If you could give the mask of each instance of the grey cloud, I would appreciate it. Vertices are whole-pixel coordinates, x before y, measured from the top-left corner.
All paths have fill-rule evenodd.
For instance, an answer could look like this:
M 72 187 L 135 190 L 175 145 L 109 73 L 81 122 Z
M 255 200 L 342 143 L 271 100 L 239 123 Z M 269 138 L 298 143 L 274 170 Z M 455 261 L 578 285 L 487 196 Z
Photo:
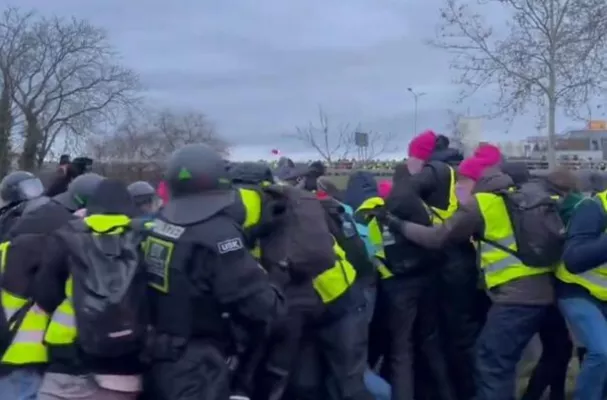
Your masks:
M 315 119 L 319 105 L 323 105 L 335 123 L 360 123 L 367 129 L 396 132 L 406 141 L 413 125 L 413 100 L 406 88 L 411 86 L 427 94 L 420 103 L 419 125 L 442 129 L 447 122 L 445 109 L 453 108 L 457 90 L 450 83 L 449 56 L 424 46 L 424 40 L 432 35 L 442 0 L 215 0 L 211 1 L 187 0 L 120 0 L 19 0 L 19 7 L 34 7 L 44 13 L 85 18 L 105 28 L 127 64 L 140 72 L 151 102 L 160 106 L 187 107 L 205 112 L 230 142 L 259 151 L 263 147 L 284 147 L 296 151 L 302 148 L 301 144 L 286 139 L 284 133 Z M 481 107 L 479 99 L 473 107 Z

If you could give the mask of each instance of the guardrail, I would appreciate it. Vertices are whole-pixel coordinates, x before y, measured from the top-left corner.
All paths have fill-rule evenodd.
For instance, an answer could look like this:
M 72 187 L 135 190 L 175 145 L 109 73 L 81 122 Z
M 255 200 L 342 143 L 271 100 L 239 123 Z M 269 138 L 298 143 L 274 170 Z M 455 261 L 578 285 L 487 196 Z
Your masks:
M 593 170 L 605 172 L 607 168 L 607 161 L 592 162 L 588 161 L 561 161 L 560 165 L 573 170 Z M 549 170 L 548 161 L 536 160 L 509 159 L 508 162 L 526 163 L 530 171 L 535 172 L 541 172 Z M 369 172 L 378 177 L 391 177 L 393 173 L 393 169 L 377 169 L 360 167 L 355 170 L 364 170 Z M 330 176 L 343 176 L 351 174 L 355 169 L 339 168 L 329 168 L 326 174 Z

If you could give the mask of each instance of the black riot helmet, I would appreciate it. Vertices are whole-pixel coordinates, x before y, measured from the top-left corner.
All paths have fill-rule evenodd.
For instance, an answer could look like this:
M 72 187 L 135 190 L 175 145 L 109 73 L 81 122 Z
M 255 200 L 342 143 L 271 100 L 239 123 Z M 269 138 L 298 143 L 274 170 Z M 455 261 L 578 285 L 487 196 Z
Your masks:
M 214 149 L 204 144 L 190 144 L 176 151 L 170 156 L 165 174 L 165 179 L 171 196 L 168 203 L 163 207 L 161 214 L 167 221 L 177 224 L 191 224 L 207 219 L 231 204 L 235 201 L 235 193 L 232 188 L 231 183 L 225 161 L 221 157 Z
M 241 162 L 243 163 L 233 164 L 229 172 L 233 185 L 259 185 L 271 183 L 274 183 L 274 178 L 271 170 L 269 166 L 260 162 Z
M 21 202 L 34 199 L 42 196 L 44 192 L 44 187 L 39 178 L 29 172 L 23 171 L 15 171 L 4 177 L 0 182 L 0 197 L 3 207 L 8 205 L 21 203 Z
M 52 198 L 72 212 L 82 208 L 86 207 L 88 199 L 93 195 L 98 186 L 105 178 L 102 176 L 95 173 L 85 173 L 75 178 L 74 180 L 70 182 L 66 191 Z
M 153 186 L 149 183 L 145 181 L 138 181 L 129 185 L 127 188 L 135 203 L 138 206 L 150 203 L 156 198 L 156 192 Z

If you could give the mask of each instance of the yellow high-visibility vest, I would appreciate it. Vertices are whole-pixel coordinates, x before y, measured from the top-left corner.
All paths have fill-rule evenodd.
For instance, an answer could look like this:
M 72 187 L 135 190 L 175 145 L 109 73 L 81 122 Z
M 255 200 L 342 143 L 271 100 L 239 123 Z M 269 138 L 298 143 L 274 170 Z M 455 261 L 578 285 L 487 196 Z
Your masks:
M 74 310 L 72 305 L 73 291 L 73 282 L 72 277 L 69 277 L 66 283 L 65 290 L 66 297 L 53 313 L 44 339 L 45 343 L 52 345 L 69 345 L 75 342 L 77 335 L 77 330 Z
M 37 305 L 32 303 L 30 300 L 14 294 L 2 289 L 0 297 L 5 316 L 8 322 L 17 313 L 23 310 L 24 306 L 29 308 L 17 327 L 14 322 L 8 329 L 14 333 L 12 340 L 0 360 L 0 364 L 19 366 L 34 364 L 42 364 L 48 362 L 48 356 L 46 347 L 43 342 L 44 335 L 49 321 L 48 315 Z M 0 244 L 0 273 L 4 273 L 6 267 L 7 253 L 10 247 L 10 242 L 5 242 Z
M 553 268 L 543 268 L 528 266 L 515 256 L 484 241 L 480 241 L 477 248 L 480 253 L 481 269 L 484 275 L 485 283 L 488 289 L 494 288 L 512 281 L 526 277 L 544 274 L 551 272 Z M 475 196 L 484 221 L 484 227 L 483 237 L 515 251 L 517 250 L 516 241 L 510 219 L 503 198 L 493 193 L 477 193 Z
M 459 203 L 456 195 L 455 186 L 456 180 L 455 169 L 449 166 L 450 173 L 449 190 L 449 196 L 447 209 L 440 209 L 442 208 L 428 206 L 431 212 L 431 216 L 432 224 L 435 225 L 441 224 L 452 216 L 458 208 Z
M 562 262 L 556 269 L 555 274 L 556 278 L 566 283 L 579 285 L 586 289 L 594 297 L 602 301 L 607 301 L 607 263 L 578 274 L 571 273 Z M 600 202 L 603 208 L 607 211 L 607 191 L 599 193 L 595 196 Z
M 384 236 L 388 233 L 386 229 L 382 229 L 376 218 L 374 217 L 368 221 L 368 237 L 374 249 L 373 259 L 372 260 L 379 274 L 381 279 L 387 279 L 393 277 L 393 273 L 386 267 L 386 257 L 384 249 Z M 383 199 L 379 197 L 372 197 L 363 202 L 356 211 L 357 214 L 368 212 L 378 207 L 383 207 L 385 204 Z

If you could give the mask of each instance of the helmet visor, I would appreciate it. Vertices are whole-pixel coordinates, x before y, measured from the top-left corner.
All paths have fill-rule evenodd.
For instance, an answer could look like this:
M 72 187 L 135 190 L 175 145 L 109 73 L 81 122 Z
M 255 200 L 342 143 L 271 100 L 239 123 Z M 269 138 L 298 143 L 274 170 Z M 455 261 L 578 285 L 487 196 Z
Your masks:
M 45 190 L 42 182 L 38 179 L 26 179 L 15 184 L 14 189 L 11 190 L 11 194 L 6 198 L 2 198 L 0 206 L 4 207 L 5 206 L 23 201 L 34 199 L 39 197 L 43 195 Z
M 37 198 L 43 195 L 45 190 L 42 182 L 38 179 L 27 179 L 18 183 L 18 190 L 21 196 L 21 200 L 28 200 Z

